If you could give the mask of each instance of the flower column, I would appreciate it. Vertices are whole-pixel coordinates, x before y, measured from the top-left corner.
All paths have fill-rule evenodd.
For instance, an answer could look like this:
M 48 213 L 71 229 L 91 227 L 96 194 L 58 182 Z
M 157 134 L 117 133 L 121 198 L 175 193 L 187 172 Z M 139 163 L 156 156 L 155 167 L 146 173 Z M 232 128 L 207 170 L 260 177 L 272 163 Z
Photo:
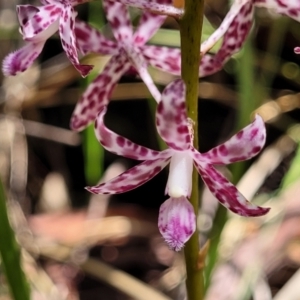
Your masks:
M 200 57 L 199 53 L 204 9 L 204 0 L 185 0 L 184 14 L 179 23 L 180 25 L 181 46 L 182 68 L 182 78 L 185 82 L 186 86 L 186 103 L 188 116 L 194 123 L 194 147 L 198 150 L 198 97 L 199 67 Z M 204 281 L 203 272 L 197 265 L 199 253 L 198 231 L 197 228 L 191 239 L 187 242 L 184 250 L 185 254 L 187 276 L 186 283 L 188 300 L 196 300 L 203 299 Z M 198 184 L 198 174 L 194 169 L 193 178 L 192 191 L 190 201 L 194 208 L 196 214 L 197 214 L 199 205 Z

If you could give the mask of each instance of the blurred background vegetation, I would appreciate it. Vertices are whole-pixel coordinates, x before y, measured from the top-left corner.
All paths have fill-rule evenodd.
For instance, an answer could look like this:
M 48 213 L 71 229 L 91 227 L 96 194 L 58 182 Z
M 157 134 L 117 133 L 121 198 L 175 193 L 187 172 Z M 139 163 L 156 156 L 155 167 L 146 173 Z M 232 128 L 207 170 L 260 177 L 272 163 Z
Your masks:
M 2 255 L 0 284 L 0 299 L 13 299 L 8 292 L 10 287 L 16 299 L 27 299 L 28 287 L 20 270 L 18 241 L 21 250 L 22 266 L 31 290 L 31 299 L 83 299 L 106 299 L 184 299 L 184 263 L 181 253 L 170 252 L 157 231 L 158 208 L 165 199 L 166 169 L 148 183 L 130 192 L 116 196 L 92 195 L 85 191 L 84 187 L 115 176 L 138 162 L 105 152 L 95 139 L 92 126 L 82 133 L 70 132 L 69 121 L 76 102 L 87 84 L 104 66 L 109 57 L 89 56 L 82 59 L 96 65 L 94 74 L 86 80 L 82 79 L 66 58 L 58 38 L 54 37 L 47 42 L 37 64 L 17 77 L 5 78 L 0 74 L 0 170 L 4 188 L 0 217 L 0 248 Z M 198 217 L 203 259 L 206 263 L 206 299 L 214 300 L 271 299 L 298 299 L 300 272 L 300 152 L 297 148 L 300 140 L 300 80 L 299 55 L 294 54 L 293 48 L 300 45 L 300 24 L 265 9 L 256 9 L 255 22 L 250 37 L 242 50 L 226 63 L 223 70 L 199 81 L 199 125 L 200 151 L 204 152 L 228 138 L 239 129 L 249 123 L 256 111 L 264 118 L 267 128 L 267 144 L 261 154 L 252 161 L 235 165 L 223 170 L 248 199 L 273 208 L 265 218 L 249 219 L 228 214 L 200 183 L 202 209 Z M 123 76 L 113 93 L 106 119 L 107 126 L 137 143 L 155 149 L 164 147 L 156 133 L 154 120 L 155 104 L 145 86 L 133 73 Z M 16 4 L 28 4 L 14 1 L 2 0 L 0 6 L 0 60 L 23 44 L 19 33 L 15 9 Z M 207 0 L 205 5 L 206 17 L 202 40 L 206 39 L 221 22 L 228 10 L 228 1 Z M 175 20 L 168 18 L 163 26 L 152 39 L 150 43 L 174 47 L 180 47 L 178 26 Z M 80 18 L 96 23 L 107 35 L 112 35 L 101 10 L 101 2 L 77 6 Z M 175 78 L 151 68 L 151 73 L 156 83 L 161 89 Z M 15 237 L 8 227 L 4 199 Z M 131 13 L 134 22 L 138 21 L 139 11 L 132 8 Z

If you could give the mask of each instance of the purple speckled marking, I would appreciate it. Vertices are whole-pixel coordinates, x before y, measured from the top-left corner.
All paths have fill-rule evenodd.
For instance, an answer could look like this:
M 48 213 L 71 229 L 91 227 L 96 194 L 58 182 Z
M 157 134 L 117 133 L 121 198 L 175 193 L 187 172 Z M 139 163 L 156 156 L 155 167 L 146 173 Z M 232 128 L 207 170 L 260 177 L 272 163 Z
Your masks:
M 83 129 L 90 123 L 94 121 L 96 117 L 98 112 L 102 110 L 104 106 L 108 104 L 110 96 L 114 87 L 124 72 L 125 72 L 129 69 L 130 65 L 125 55 L 114 55 L 110 60 L 105 67 L 102 73 L 89 85 L 87 89 L 81 97 L 76 106 L 71 119 L 70 126 L 73 130 L 79 131 Z M 90 106 L 91 101 L 94 105 Z
M 75 33 L 76 37 L 77 47 L 81 53 L 85 54 L 92 53 L 100 53 L 104 55 L 114 55 L 118 54 L 118 47 L 116 42 L 108 39 L 98 30 L 84 22 L 77 19 L 75 22 Z
M 128 170 L 120 175 L 105 183 L 100 184 L 96 186 L 85 188 L 89 191 L 96 194 L 114 194 L 123 193 L 133 189 L 145 183 L 151 179 L 161 171 L 169 162 L 171 158 L 160 158 L 153 160 L 147 160 L 136 166 Z
M 141 16 L 139 22 L 139 24 L 133 36 L 133 41 L 136 46 L 144 46 L 145 43 L 154 35 L 164 22 L 166 18 L 166 16 L 155 14 L 148 11 L 144 11 Z
M 210 36 L 208 40 L 202 43 L 201 47 L 201 51 L 204 55 L 199 70 L 200 76 L 208 76 L 222 69 L 223 66 L 232 55 L 240 50 L 246 39 L 252 25 L 254 7 L 251 1 L 241 0 L 243 1 L 235 1 L 219 28 Z M 222 44 L 220 48 L 215 55 L 205 54 L 222 36 L 224 36 Z
M 263 120 L 259 115 L 256 115 L 255 120 L 249 125 L 236 134 L 223 144 L 218 146 L 203 154 L 203 156 L 209 158 L 211 164 L 219 164 L 224 165 L 243 160 L 252 158 L 254 156 L 262 149 L 265 143 L 266 136 L 266 132 Z
M 103 0 L 103 8 L 105 9 L 106 13 L 106 17 L 110 24 L 115 38 L 119 43 L 129 43 L 132 41 L 133 31 L 128 10 L 126 6 L 118 2 L 114 2 L 107 0 Z
M 178 75 L 179 76 L 181 72 L 181 53 L 180 49 L 164 47 L 155 46 L 151 45 L 144 45 L 142 48 L 143 53 L 149 64 L 165 72 L 170 73 L 174 75 Z
M 170 148 L 177 150 L 185 150 L 189 149 L 191 142 L 190 134 L 188 127 L 187 115 L 185 105 L 185 86 L 182 80 L 179 79 L 174 81 L 165 88 L 162 95 L 163 100 L 158 104 L 156 116 L 157 122 L 156 120 L 157 129 L 159 133 L 163 140 L 167 143 Z
M 253 217 L 265 215 L 270 209 L 257 206 L 246 200 L 242 194 L 237 190 L 235 186 L 230 183 L 227 179 L 209 164 L 201 163 L 201 165 L 196 162 L 195 161 L 195 165 L 203 180 L 209 189 L 212 193 L 219 201 L 223 205 L 228 209 L 233 212 L 239 215 L 244 216 Z

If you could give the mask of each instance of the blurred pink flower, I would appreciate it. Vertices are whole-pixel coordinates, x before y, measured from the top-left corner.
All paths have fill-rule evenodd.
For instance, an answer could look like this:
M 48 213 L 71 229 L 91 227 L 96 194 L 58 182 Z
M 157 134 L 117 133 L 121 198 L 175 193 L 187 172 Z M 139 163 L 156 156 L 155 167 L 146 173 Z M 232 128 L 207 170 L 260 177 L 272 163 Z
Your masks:
M 71 128 L 78 131 L 84 129 L 89 123 L 93 122 L 100 110 L 109 103 L 109 98 L 116 84 L 123 74 L 133 67 L 138 73 L 147 86 L 155 100 L 159 103 L 161 95 L 148 72 L 147 69 L 149 65 L 168 73 L 179 76 L 181 72 L 181 53 L 180 49 L 150 45 L 145 44 L 156 32 L 164 22 L 166 16 L 159 15 L 146 11 L 142 15 L 138 26 L 134 33 L 130 20 L 127 7 L 118 1 L 103 0 L 103 4 L 106 11 L 106 16 L 112 28 L 115 40 L 107 39 L 102 33 L 86 23 L 77 20 L 75 24 L 75 29 L 77 45 L 78 49 L 84 54 L 95 53 L 112 56 L 102 72 L 88 87 L 78 102 L 72 116 L 70 124 Z M 209 75 L 221 69 L 223 65 L 218 58 L 214 59 L 208 54 L 202 60 L 199 69 L 199 73 L 201 77 Z M 163 3 L 171 5 L 172 1 L 168 0 L 158 0 L 160 5 Z M 152 4 L 157 2 L 151 1 Z
M 86 187 L 91 192 L 97 194 L 113 194 L 122 193 L 133 189 L 145 183 L 159 173 L 166 165 L 170 162 L 169 175 L 165 192 L 171 197 L 163 207 L 159 219 L 159 229 L 171 247 L 178 249 L 188 240 L 196 227 L 189 221 L 195 218 L 190 215 L 190 207 L 185 200 L 190 197 L 192 186 L 192 174 L 194 165 L 212 194 L 218 199 L 220 203 L 233 212 L 243 216 L 260 216 L 266 214 L 270 209 L 256 206 L 245 199 L 233 185 L 219 172 L 212 165 L 225 165 L 235 162 L 249 159 L 259 153 L 265 142 L 266 133 L 262 118 L 258 114 L 252 123 L 240 131 L 226 142 L 205 153 L 200 153 L 193 147 L 191 123 L 188 121 L 185 104 L 185 86 L 182 80 L 176 80 L 167 86 L 163 92 L 161 101 L 158 105 L 156 115 L 156 123 L 158 132 L 169 148 L 163 151 L 157 151 L 138 145 L 123 137 L 109 130 L 104 124 L 103 119 L 107 108 L 102 109 L 95 122 L 95 131 L 98 139 L 105 149 L 116 154 L 130 158 L 145 161 L 111 180 L 92 187 Z M 180 239 L 176 238 L 171 242 L 170 237 L 177 235 L 169 232 L 176 224 L 185 224 L 187 230 L 183 230 L 186 234 L 182 234 Z M 173 199 L 181 199 L 180 205 Z M 183 210 L 182 218 L 179 210 Z M 176 215 L 172 216 L 173 211 Z
M 2 69 L 5 76 L 15 75 L 28 69 L 41 52 L 47 39 L 53 35 L 58 30 L 61 40 L 62 46 L 67 56 L 76 69 L 80 72 L 80 74 L 84 77 L 90 72 L 93 67 L 89 65 L 81 65 L 78 60 L 75 37 L 74 28 L 76 12 L 74 11 L 73 6 L 85 2 L 85 0 L 44 0 L 41 2 L 45 5 L 39 7 L 31 5 L 17 5 L 17 14 L 20 25 L 20 31 L 22 34 L 24 40 L 28 42 L 23 48 L 11 53 L 4 59 Z
M 78 102 L 73 114 L 70 125 L 73 130 L 81 130 L 86 127 L 89 123 L 94 121 L 98 113 L 108 102 L 113 89 L 121 76 L 133 67 L 147 86 L 154 99 L 159 103 L 161 95 L 154 83 L 147 69 L 149 64 L 176 75 L 180 75 L 180 53 L 178 49 L 173 49 L 165 47 L 155 47 L 144 45 L 157 31 L 166 19 L 166 16 L 159 15 L 146 11 L 142 13 L 137 29 L 133 32 L 129 14 L 126 6 L 116 1 L 103 0 L 103 5 L 106 12 L 106 17 L 111 26 L 115 40 L 108 39 L 99 31 L 84 22 L 76 21 L 75 28 L 78 49 L 84 54 L 91 53 L 98 53 L 112 56 L 102 72 L 88 87 Z
M 235 0 L 223 21 L 216 31 L 201 45 L 201 52 L 203 56 L 203 74 L 208 75 L 212 74 L 220 70 L 229 58 L 239 51 L 246 40 L 250 30 L 254 21 L 254 7 L 262 7 L 273 10 L 278 13 L 289 17 L 299 22 L 300 20 L 300 2 L 292 0 Z M 222 45 L 215 55 L 205 54 L 223 37 Z M 300 51 L 297 46 L 294 51 L 298 54 Z

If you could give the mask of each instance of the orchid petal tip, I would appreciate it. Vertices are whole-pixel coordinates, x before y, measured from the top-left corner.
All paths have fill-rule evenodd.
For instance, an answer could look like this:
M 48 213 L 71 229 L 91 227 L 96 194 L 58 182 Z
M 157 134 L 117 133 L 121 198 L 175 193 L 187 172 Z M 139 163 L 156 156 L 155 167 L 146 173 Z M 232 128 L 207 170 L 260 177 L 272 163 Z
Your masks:
M 17 74 L 22 72 L 24 70 L 19 70 L 16 66 L 16 61 L 15 57 L 16 51 L 9 53 L 4 59 L 2 63 L 2 71 L 5 77 L 6 76 L 13 76 L 17 75 Z

